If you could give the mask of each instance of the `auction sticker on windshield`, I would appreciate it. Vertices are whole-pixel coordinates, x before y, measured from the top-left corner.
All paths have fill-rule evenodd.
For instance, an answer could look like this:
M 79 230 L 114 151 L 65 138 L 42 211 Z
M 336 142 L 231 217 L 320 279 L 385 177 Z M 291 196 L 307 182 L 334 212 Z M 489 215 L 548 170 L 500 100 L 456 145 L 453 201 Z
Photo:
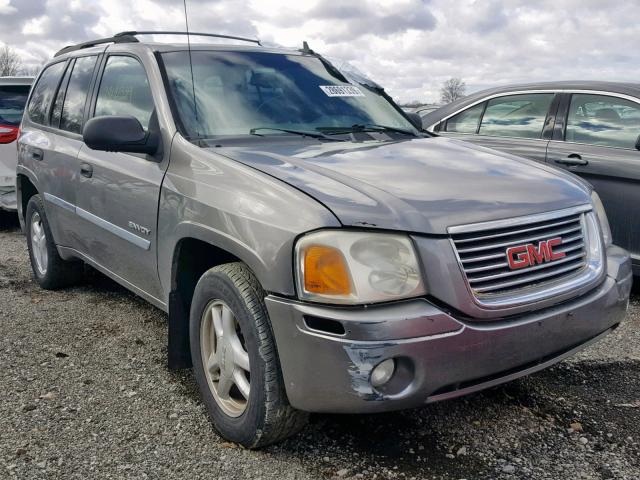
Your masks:
M 332 97 L 361 97 L 365 96 L 361 90 L 355 86 L 329 85 L 331 86 L 319 86 L 327 96 Z

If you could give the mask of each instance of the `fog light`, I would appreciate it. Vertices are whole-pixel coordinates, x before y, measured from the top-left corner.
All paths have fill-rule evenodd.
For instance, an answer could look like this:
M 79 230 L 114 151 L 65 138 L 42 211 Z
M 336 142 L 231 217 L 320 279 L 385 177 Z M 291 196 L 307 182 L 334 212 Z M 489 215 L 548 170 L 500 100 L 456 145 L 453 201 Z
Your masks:
M 395 370 L 395 363 L 394 359 L 388 359 L 383 361 L 374 368 L 371 373 L 371 378 L 370 380 L 373 387 L 381 387 L 389 381 L 393 375 Z

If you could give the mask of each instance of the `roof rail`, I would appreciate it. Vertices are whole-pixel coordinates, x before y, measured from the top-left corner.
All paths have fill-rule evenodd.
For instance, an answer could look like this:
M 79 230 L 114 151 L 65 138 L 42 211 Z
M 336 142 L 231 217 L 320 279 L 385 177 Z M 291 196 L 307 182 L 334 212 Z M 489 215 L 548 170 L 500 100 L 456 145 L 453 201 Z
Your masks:
M 134 37 L 137 35 L 178 35 L 199 36 L 219 38 L 237 40 L 249 42 L 261 45 L 260 40 L 244 37 L 210 33 L 179 31 L 128 31 L 119 33 L 113 36 L 115 37 L 130 37 L 128 36 Z
M 56 57 L 66 53 L 91 47 L 102 44 L 109 43 L 135 43 L 139 40 L 132 35 L 127 35 L 125 31 L 121 34 L 117 34 L 112 37 L 98 39 L 81 43 L 80 44 L 67 46 L 55 53 L 54 57 Z
M 66 53 L 107 43 L 135 43 L 139 42 L 135 35 L 178 35 L 201 36 L 237 40 L 249 42 L 261 45 L 260 41 L 257 39 L 219 34 L 179 31 L 128 31 L 115 34 L 111 37 L 93 40 L 74 45 L 67 46 L 55 53 L 54 58 Z

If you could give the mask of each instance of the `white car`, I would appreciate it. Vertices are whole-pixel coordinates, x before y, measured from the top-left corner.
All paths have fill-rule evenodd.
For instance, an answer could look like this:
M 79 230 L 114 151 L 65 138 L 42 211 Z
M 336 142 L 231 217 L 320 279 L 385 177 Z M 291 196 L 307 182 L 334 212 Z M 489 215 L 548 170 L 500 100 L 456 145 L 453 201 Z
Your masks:
M 0 210 L 16 211 L 16 196 L 15 189 L 17 154 L 16 142 L 25 104 L 33 81 L 32 77 L 0 77 Z

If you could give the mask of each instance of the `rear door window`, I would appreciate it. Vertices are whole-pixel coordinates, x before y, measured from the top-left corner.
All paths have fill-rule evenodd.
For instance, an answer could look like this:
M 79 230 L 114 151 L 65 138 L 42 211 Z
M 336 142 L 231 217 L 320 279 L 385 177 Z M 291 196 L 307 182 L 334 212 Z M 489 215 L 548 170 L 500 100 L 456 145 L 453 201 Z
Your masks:
M 446 123 L 445 128 L 445 132 L 474 134 L 477 133 L 479 122 L 486 102 L 483 102 L 459 113 L 449 118 Z
M 67 131 L 77 133 L 81 133 L 87 96 L 97 58 L 97 56 L 87 56 L 76 59 L 69 81 L 62 109 L 60 121 L 60 128 Z
M 108 58 L 101 81 L 96 102 L 95 116 L 132 116 L 138 119 L 143 127 L 147 130 L 150 118 L 154 110 L 154 104 L 148 79 L 143 66 L 138 60 L 132 57 L 115 55 Z
M 640 105 L 632 101 L 612 96 L 584 94 L 573 94 L 568 114 L 565 141 L 572 142 L 621 148 L 634 149 L 640 132 Z
M 491 99 L 488 103 L 479 130 L 480 135 L 526 138 L 541 138 L 546 118 L 555 93 L 541 93 L 539 94 L 524 94 L 505 96 Z
M 43 71 L 32 93 L 28 108 L 28 113 L 29 117 L 33 122 L 41 124 L 47 124 L 48 119 L 48 115 L 52 101 L 57 89 L 65 69 L 66 62 L 60 62 L 49 66 Z
M 30 85 L 0 85 L 0 125 L 17 126 L 20 124 L 22 116 L 30 88 Z

